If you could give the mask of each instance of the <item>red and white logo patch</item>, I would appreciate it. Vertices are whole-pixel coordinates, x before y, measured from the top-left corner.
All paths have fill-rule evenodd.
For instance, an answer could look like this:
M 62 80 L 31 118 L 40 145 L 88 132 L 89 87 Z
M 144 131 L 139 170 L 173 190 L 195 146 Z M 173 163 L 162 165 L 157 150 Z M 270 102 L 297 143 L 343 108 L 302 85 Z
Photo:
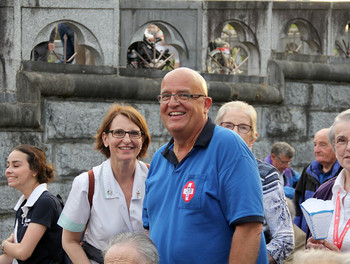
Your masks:
M 192 181 L 188 181 L 190 182 L 187 182 L 183 189 L 182 193 L 182 197 L 185 202 L 189 202 L 193 197 L 195 193 L 195 183 Z

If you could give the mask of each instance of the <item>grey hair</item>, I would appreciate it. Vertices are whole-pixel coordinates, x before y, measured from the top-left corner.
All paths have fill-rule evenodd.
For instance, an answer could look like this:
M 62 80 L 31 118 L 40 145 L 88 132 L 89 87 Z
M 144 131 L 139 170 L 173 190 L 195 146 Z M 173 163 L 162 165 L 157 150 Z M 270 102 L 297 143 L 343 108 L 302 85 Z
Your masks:
M 138 260 L 139 258 L 140 263 L 145 264 L 159 264 L 159 257 L 157 249 L 153 241 L 146 235 L 142 233 L 120 233 L 113 238 L 109 243 L 107 247 L 103 252 L 104 257 L 109 249 L 116 245 L 124 245 L 133 247 L 139 254 Z
M 334 148 L 335 134 L 334 129 L 336 124 L 337 124 L 343 121 L 350 121 L 350 109 L 347 109 L 339 114 L 335 117 L 334 122 L 330 128 L 329 127 L 328 136 L 329 141 L 333 148 Z
M 329 250 L 312 249 L 308 250 L 303 250 L 297 251 L 294 256 L 293 261 L 292 263 L 299 264 L 311 264 L 315 263 L 326 264 L 349 264 L 350 262 L 350 255 L 345 253 L 331 251 Z
M 292 146 L 285 142 L 277 142 L 272 145 L 271 152 L 272 153 L 279 157 L 283 154 L 288 158 L 290 159 L 294 157 L 295 151 L 295 150 Z
M 221 106 L 218 112 L 216 117 L 215 122 L 218 126 L 222 121 L 222 120 L 226 113 L 230 111 L 231 110 L 241 110 L 245 112 L 249 117 L 251 121 L 253 134 L 255 136 L 257 132 L 257 113 L 253 106 L 243 101 L 233 101 L 231 102 L 226 103 L 222 106 Z

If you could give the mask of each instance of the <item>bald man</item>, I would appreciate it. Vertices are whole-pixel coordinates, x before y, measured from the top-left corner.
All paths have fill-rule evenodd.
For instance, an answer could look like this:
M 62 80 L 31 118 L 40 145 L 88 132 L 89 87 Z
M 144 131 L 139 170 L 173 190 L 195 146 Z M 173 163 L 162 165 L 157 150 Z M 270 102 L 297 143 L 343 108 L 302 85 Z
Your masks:
M 301 203 L 308 199 L 312 197 L 315 192 L 321 184 L 338 175 L 342 169 L 336 158 L 335 154 L 327 136 L 328 132 L 328 128 L 323 128 L 316 133 L 314 137 L 314 150 L 315 160 L 305 167 L 298 183 L 295 190 L 294 202 L 296 210 L 296 215 L 294 219 L 294 223 L 306 233 L 307 229 L 307 225 L 306 220 L 303 216 L 300 206 Z
M 146 191 L 143 216 L 144 227 L 149 230 L 149 235 L 156 245 L 160 255 L 160 263 L 182 263 L 268 263 L 266 247 L 262 232 L 264 212 L 263 207 L 262 188 L 256 161 L 250 150 L 240 136 L 227 129 L 216 125 L 207 117 L 212 101 L 208 94 L 206 82 L 200 74 L 188 68 L 178 68 L 168 73 L 163 79 L 159 97 L 161 118 L 166 128 L 172 136 L 171 140 L 157 151 L 152 160 L 146 184 Z

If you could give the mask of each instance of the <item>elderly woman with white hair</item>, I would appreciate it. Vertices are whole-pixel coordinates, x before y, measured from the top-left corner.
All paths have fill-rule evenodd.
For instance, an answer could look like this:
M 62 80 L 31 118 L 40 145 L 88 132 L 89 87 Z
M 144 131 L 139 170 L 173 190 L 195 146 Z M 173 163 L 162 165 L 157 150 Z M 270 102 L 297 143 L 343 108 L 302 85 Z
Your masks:
M 257 160 L 260 175 L 263 189 L 264 215 L 264 232 L 267 242 L 267 247 L 269 263 L 283 263 L 286 258 L 290 255 L 294 248 L 294 238 L 293 225 L 287 205 L 281 181 L 280 182 L 278 171 L 271 165 L 263 161 Z M 251 150 L 257 138 L 257 114 L 253 106 L 241 101 L 234 101 L 224 104 L 219 110 L 215 122 L 216 124 L 232 130 L 238 133 Z
M 314 195 L 315 198 L 327 200 L 331 200 L 333 203 L 335 208 L 329 230 L 327 239 L 316 240 L 312 237 L 309 238 L 307 242 L 307 248 L 317 248 L 350 253 L 350 232 L 348 232 L 350 225 L 350 194 L 350 166 L 350 109 L 342 112 L 335 118 L 333 125 L 330 128 L 328 134 L 328 138 L 334 149 L 336 157 L 343 169 L 338 176 L 333 178 L 321 185 Z

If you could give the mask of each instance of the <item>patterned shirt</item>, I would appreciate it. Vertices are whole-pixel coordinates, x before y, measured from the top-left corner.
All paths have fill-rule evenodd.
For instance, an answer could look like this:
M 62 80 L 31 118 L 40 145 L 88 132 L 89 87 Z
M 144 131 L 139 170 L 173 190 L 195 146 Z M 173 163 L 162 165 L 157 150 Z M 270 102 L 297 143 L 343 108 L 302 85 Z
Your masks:
M 267 245 L 267 249 L 268 253 L 278 264 L 283 262 L 292 252 L 294 248 L 294 236 L 293 225 L 282 186 L 277 169 L 267 163 L 257 159 L 259 172 L 260 174 L 263 190 L 264 216 L 264 234 L 269 233 L 271 238 Z

